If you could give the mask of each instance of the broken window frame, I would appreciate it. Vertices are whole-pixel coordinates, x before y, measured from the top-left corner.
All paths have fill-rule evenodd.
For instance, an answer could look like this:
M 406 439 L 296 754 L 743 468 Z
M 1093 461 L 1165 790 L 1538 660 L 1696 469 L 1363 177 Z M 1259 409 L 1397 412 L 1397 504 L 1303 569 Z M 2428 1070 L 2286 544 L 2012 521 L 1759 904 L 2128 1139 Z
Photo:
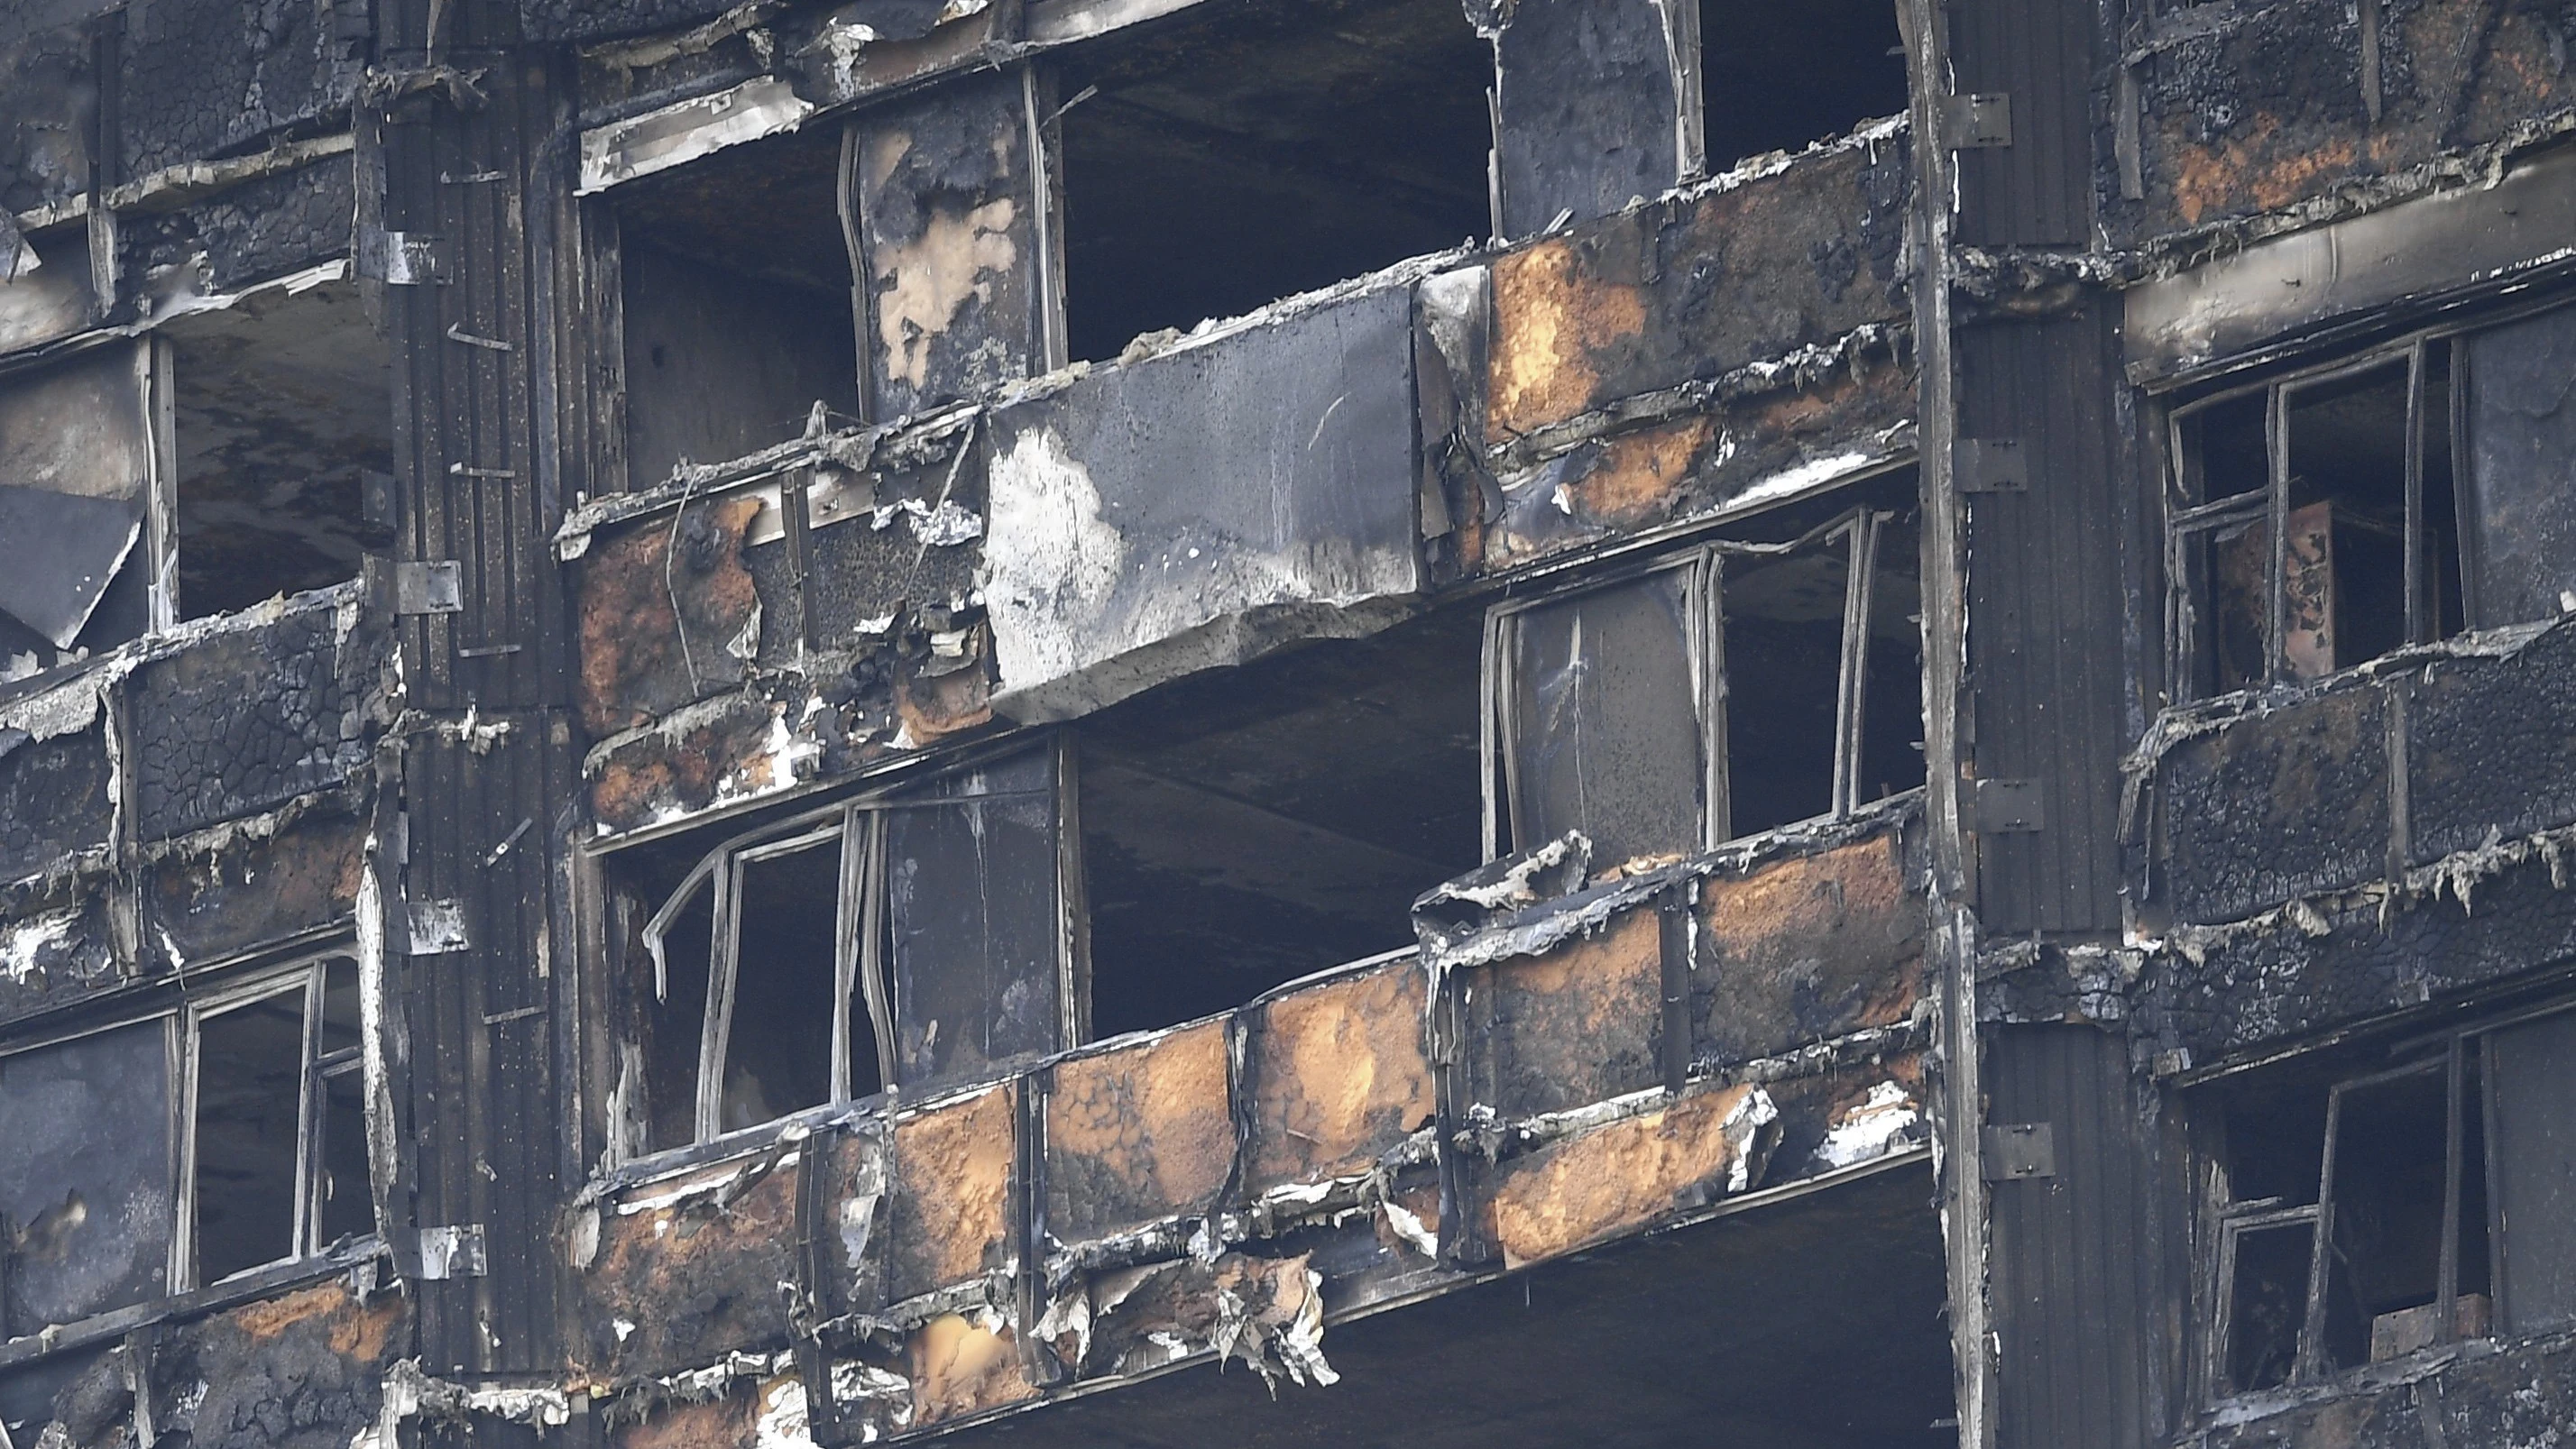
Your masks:
M 874 783 L 863 793 L 728 837 L 704 853 L 640 930 L 654 969 L 654 1001 L 669 999 L 668 935 L 704 890 L 712 891 L 707 992 L 693 1082 L 692 1141 L 632 1154 L 635 1159 L 690 1151 L 721 1139 L 758 1139 L 789 1123 L 833 1115 L 856 1105 L 922 1088 L 899 1080 L 888 906 L 887 821 L 898 810 L 948 808 L 1028 794 L 1007 790 L 951 799 L 904 798 L 926 784 L 972 771 L 1034 747 L 1022 738 L 1003 747 Z M 830 846 L 840 850 L 834 929 L 835 950 L 829 1099 L 744 1128 L 722 1127 L 723 1077 L 740 962 L 742 878 L 745 865 Z M 1081 912 L 1079 833 L 1074 812 L 1077 785 L 1070 732 L 1055 730 L 1034 746 L 1054 753 L 1054 802 L 1060 824 L 1056 864 L 1058 1018 L 1053 1052 L 1081 1045 L 1088 1039 L 1088 963 Z M 865 1006 L 881 1087 L 867 1098 L 852 1094 L 853 998 Z M 936 1091 L 969 1084 L 942 1080 Z
M 1518 822 L 1527 818 L 1519 769 L 1523 729 L 1511 705 L 1517 693 L 1518 618 L 1532 608 L 1598 594 L 1662 573 L 1687 571 L 1686 596 L 1690 613 L 1685 630 L 1700 756 L 1696 795 L 1701 833 L 1696 848 L 1703 851 L 1787 825 L 1738 836 L 1730 822 L 1726 712 L 1728 688 L 1724 655 L 1723 567 L 1725 558 L 1779 558 L 1838 540 L 1846 560 L 1829 811 L 1816 819 L 1843 819 L 1860 810 L 1861 734 L 1866 716 L 1868 632 L 1881 538 L 1897 513 L 1860 504 L 1783 544 L 1716 538 L 1528 595 L 1500 600 L 1488 609 L 1481 694 L 1485 842 L 1489 861 L 1545 843 L 1524 837 Z
M 332 1245 L 318 1240 L 326 1124 L 322 1103 L 330 1080 L 362 1070 L 363 1044 L 321 1052 L 324 1003 L 333 963 L 356 964 L 356 943 L 344 940 L 319 947 L 284 962 L 248 968 L 216 988 L 150 1009 L 123 1013 L 73 1031 L 38 1035 L 0 1048 L 0 1057 L 38 1051 L 158 1022 L 170 1073 L 171 1213 L 165 1296 L 174 1297 L 323 1255 Z M 229 1273 L 214 1283 L 201 1281 L 196 1260 L 196 1192 L 201 1034 L 205 1023 L 226 1013 L 299 992 L 304 994 L 291 1248 L 285 1255 Z
M 2166 404 L 2162 432 L 2166 664 L 2170 704 L 2294 682 L 2284 667 L 2291 474 L 2289 411 L 2296 394 L 2401 363 L 2406 367 L 2404 582 L 2406 616 L 2401 648 L 2431 643 L 2446 636 L 2424 500 L 2427 450 L 2436 441 L 2427 428 L 2441 423 L 2450 464 L 2454 511 L 2449 563 L 2456 575 L 2462 629 L 2478 628 L 2476 532 L 2470 521 L 2475 483 L 2467 476 L 2468 346 L 2475 335 L 2576 304 L 2561 294 L 2408 333 L 2372 347 L 2273 371 L 2259 381 L 2223 386 Z M 2261 678 L 2243 686 L 2201 685 L 2205 671 L 2214 679 L 2215 645 L 2206 640 L 2217 613 L 2213 581 L 2198 577 L 2191 550 L 2225 529 L 2259 521 L 2267 531 Z M 2204 461 L 2188 430 L 2194 418 L 2255 395 L 2264 398 L 2265 484 L 2217 499 L 2203 499 Z M 2442 351 L 2447 385 L 2438 399 L 2433 394 L 2435 349 Z M 2335 675 L 2370 661 L 2336 661 Z
M 2509 1029 L 2576 1014 L 2576 1002 L 2563 999 L 2473 1021 L 2438 1034 L 2397 1044 L 2398 1053 L 2424 1052 L 2394 1065 L 2338 1077 L 2328 1089 L 2318 1189 L 2314 1203 L 2285 1205 L 2276 1197 L 2229 1202 L 2229 1168 L 2224 1159 L 2210 1162 L 2222 1199 L 2209 1204 L 2207 1222 L 2212 1242 L 2204 1286 L 2207 1296 L 2199 1366 L 2208 1404 L 2245 1394 L 2283 1392 L 2369 1370 L 2370 1364 L 2338 1365 L 2327 1362 L 2324 1335 L 2334 1247 L 2337 1150 L 2347 1096 L 2415 1077 L 2439 1074 L 2444 1101 L 2443 1195 L 2432 1337 L 2422 1352 L 2458 1343 L 2467 1136 L 2472 1110 L 2481 1131 L 2487 1297 L 2490 1303 L 2489 1339 L 2526 1337 L 2564 1329 L 2564 1322 L 2519 1329 L 2509 1321 L 2506 1259 L 2509 1228 L 2500 1211 L 2502 1176 L 2509 1171 L 2498 1148 L 2494 1040 Z M 2284 1384 L 2247 1390 L 2232 1383 L 2234 1277 L 2238 1244 L 2244 1234 L 2304 1222 L 2312 1225 L 2303 1313 L 2292 1372 Z M 2473 1090 L 2469 1081 L 2473 1059 L 2479 1080 Z

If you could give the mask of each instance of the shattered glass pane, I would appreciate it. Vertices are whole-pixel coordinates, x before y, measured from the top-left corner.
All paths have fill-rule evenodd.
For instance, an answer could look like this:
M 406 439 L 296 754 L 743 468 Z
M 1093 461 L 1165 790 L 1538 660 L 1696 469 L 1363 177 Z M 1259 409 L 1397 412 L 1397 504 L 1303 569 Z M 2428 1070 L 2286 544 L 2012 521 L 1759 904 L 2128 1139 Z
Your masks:
M 886 884 L 897 1081 L 906 1088 L 970 1078 L 992 1063 L 1057 1048 L 1061 1013 L 1061 930 L 1058 907 L 1058 814 L 1054 750 L 1043 745 L 978 769 L 945 776 L 899 794 L 888 804 Z
M 0 1058 L 0 1206 L 17 1238 L 10 1264 L 7 1332 L 23 1334 L 164 1294 L 172 1220 L 172 1118 L 166 1020 L 154 1020 Z
M 2467 454 L 2471 584 L 2476 626 L 2486 627 L 2551 618 L 2576 607 L 2576 307 L 2563 309 L 2473 335 L 2468 340 Z
M 1514 620 L 1512 720 L 1517 781 L 1511 802 L 1515 848 L 1528 848 L 1578 828 L 1592 840 L 1595 865 L 1692 852 L 1701 846 L 1702 744 L 1688 626 L 1689 569 L 1668 569 L 1642 578 L 1524 610 Z

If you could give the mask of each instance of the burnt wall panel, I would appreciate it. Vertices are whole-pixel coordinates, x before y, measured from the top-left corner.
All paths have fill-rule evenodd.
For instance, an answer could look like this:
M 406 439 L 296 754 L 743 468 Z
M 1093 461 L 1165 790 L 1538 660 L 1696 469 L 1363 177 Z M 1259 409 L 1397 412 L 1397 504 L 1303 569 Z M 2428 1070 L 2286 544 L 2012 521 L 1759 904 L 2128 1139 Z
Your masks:
M 121 983 L 123 979 L 115 959 L 104 893 L 37 906 L 0 925 L 0 1024 L 21 1019 Z
M 2093 8 L 2050 0 L 1973 0 L 1950 9 L 1949 54 L 1957 94 L 2006 94 L 2011 108 L 2011 145 L 1963 150 L 1956 154 L 1957 239 L 1975 245 L 2082 245 L 2090 236 L 2094 190 L 2094 130 L 2091 114 L 2093 58 L 2098 19 Z
M 37 875 L 64 864 L 73 853 L 107 846 L 113 821 L 113 782 L 102 725 L 96 725 L 47 738 L 24 741 L 0 756 L 0 879 L 15 880 Z
M 2500 1351 L 2461 1354 L 2420 1379 L 2410 1374 L 2397 1382 L 2367 1384 L 2352 1393 L 2308 1399 L 2263 1415 L 2231 1416 L 2199 1441 L 2214 1449 L 2413 1449 L 2429 1444 L 2468 1445 L 2546 1444 L 2576 1421 L 2576 1343 L 2562 1335 L 2534 1342 L 2501 1346 Z
M 915 98 L 865 112 L 858 121 L 854 183 L 867 310 L 865 319 L 870 418 L 889 420 L 988 392 L 1000 383 L 1045 369 L 1042 208 L 1047 204 L 1027 147 L 1033 127 L 1019 70 L 958 79 Z
M 2122 481 L 2114 467 L 2107 330 L 2098 304 L 2072 317 L 1961 328 L 1956 339 L 1960 437 L 2018 439 L 2030 473 L 2027 491 L 1974 494 L 1968 503 L 1971 567 L 1967 593 L 1975 772 L 1980 779 L 2034 781 L 2043 800 L 2044 825 L 2039 831 L 1984 834 L 1979 843 L 1979 909 L 1989 927 L 2001 931 L 2116 929 L 2119 925 L 2118 766 L 2130 722 L 2123 694 L 2130 657 L 2123 592 Z
M 1658 203 L 1510 253 L 1493 263 L 1493 305 L 1485 441 L 1496 446 L 1620 399 L 1704 378 L 1840 337 L 1866 324 L 1900 322 L 1904 315 L 1898 268 L 1910 169 L 1905 135 L 1847 139 L 1773 174 L 1705 195 Z
M 755 1159 L 647 1186 L 601 1207 L 599 1247 L 593 1259 L 571 1281 L 578 1330 L 571 1357 L 596 1374 L 615 1378 L 671 1373 L 720 1360 L 728 1351 L 784 1347 L 790 1330 L 778 1284 L 796 1280 L 795 1204 L 802 1164 L 763 1171 Z
M 328 607 L 303 610 L 261 627 L 217 634 L 137 670 L 127 687 L 136 774 L 137 830 L 146 839 L 162 838 L 252 814 L 343 781 L 364 762 L 368 749 L 360 737 L 361 681 L 343 677 L 339 613 Z
M 891 1135 L 894 1158 L 888 1221 L 889 1298 L 898 1301 L 975 1278 L 1001 1265 L 1010 1249 L 1011 1195 L 1013 1191 L 1018 1085 L 1005 1084 L 895 1119 Z
M 196 266 L 202 257 L 201 286 L 223 292 L 351 255 L 355 197 L 351 159 L 342 156 L 243 182 L 185 209 L 145 216 L 128 223 L 121 240 L 128 272 L 147 276 L 165 268 Z
M 2385 701 L 2377 691 L 2353 690 L 2313 700 L 2293 709 L 2253 717 L 2179 747 L 2164 763 L 2165 868 L 2177 914 L 2186 921 L 2213 923 L 2240 918 L 2285 901 L 2377 878 L 2384 873 L 2388 850 L 2390 767 L 2386 748 Z
M 1237 660 L 1258 646 L 1257 632 L 1236 626 L 1272 618 L 1334 620 L 1353 607 L 1414 594 L 1423 586 L 1415 510 L 1410 288 L 1382 287 L 1199 343 L 1092 372 L 1067 388 L 993 413 L 983 582 L 1003 689 L 1016 698 L 995 707 L 1021 720 L 1059 718 L 1110 703 L 1161 677 Z
M 411 1316 L 406 1298 L 387 1292 L 361 1302 L 344 1282 L 331 1282 L 248 1305 L 179 1327 L 161 1339 L 151 1359 L 152 1422 L 158 1435 L 181 1436 L 195 1449 L 322 1449 L 349 1443 L 376 1423 L 385 1373 L 408 1350 Z
M 2576 736 L 2563 723 L 2576 716 L 2576 629 L 2562 624 L 2507 659 L 2465 658 L 2435 662 L 2410 680 L 2390 686 L 2405 689 L 2410 857 L 2417 864 L 2481 846 L 2492 829 L 2508 839 L 2576 820 Z
M 2464 0 L 2385 6 L 2379 28 L 2381 116 L 2374 124 L 2367 101 L 2368 74 L 2357 11 L 2337 0 L 2298 0 L 2266 8 L 2259 23 L 2220 27 L 2192 26 L 2196 6 L 2169 9 L 2150 56 L 2137 69 L 2143 109 L 2141 132 L 2146 199 L 2118 211 L 2132 235 L 2210 224 L 2289 206 L 2421 165 L 2442 152 L 2494 140 L 2518 123 L 2576 103 L 2576 72 L 2564 64 L 2566 18 L 2544 9 L 2492 6 Z
M 1199 1023 L 1145 1043 L 1063 1062 L 1054 1067 L 1046 1104 L 1046 1229 L 1067 1242 L 1098 1238 L 1169 1216 L 1206 1212 L 1233 1174 L 1236 1142 L 1228 1080 L 1228 1026 L 1221 1017 Z
M 1506 1118 L 1559 1111 L 1654 1086 L 1661 1081 L 1662 986 L 1661 929 L 1656 910 L 1632 910 L 1591 937 L 1575 939 L 1542 956 L 1479 969 L 1468 987 L 1471 1016 L 1469 1055 L 1481 1087 L 1476 1098 Z
M 0 1208 L 18 1238 L 11 1253 L 6 1339 L 164 1294 L 176 1172 L 168 1022 L 153 1020 L 0 1057 Z
M 2131 1449 L 2151 1442 L 2157 1307 L 2164 1299 L 2150 1267 L 2156 1260 L 2150 1173 L 2141 1142 L 2146 1127 L 2134 1104 L 2125 1037 L 2083 1026 L 2011 1026 L 1992 1033 L 1984 1079 L 1994 1124 L 2049 1124 L 2054 1152 L 2054 1175 L 1999 1182 L 1992 1189 L 1991 1283 L 2001 1385 L 1997 1443 L 2004 1449 L 2036 1449 L 2075 1444 Z
M 1680 180 L 1682 168 L 1682 63 L 1670 42 L 1667 7 L 1650 0 L 1522 0 L 1492 8 L 1502 25 L 1495 39 L 1496 58 L 1498 234 L 1526 238 L 1547 228 L 1563 213 L 1583 222 L 1615 211 L 1633 199 L 1657 197 Z
M 1921 947 L 1923 905 L 1905 888 L 1899 839 L 1891 834 L 1811 856 L 1780 860 L 1740 879 L 1713 879 L 1704 883 L 1691 977 L 1695 1057 L 1724 1067 L 1781 1054 L 1796 1046 L 1908 1019 L 1928 989 Z
M 301 817 L 272 837 L 237 839 L 201 856 L 172 855 L 151 864 L 148 898 L 153 928 L 145 953 L 176 954 L 179 963 L 192 966 L 243 954 L 258 947 L 349 923 L 353 918 L 369 824 L 361 815 L 318 811 Z
M 2534 859 L 2459 882 L 2471 902 L 2465 909 L 2451 889 L 2386 910 L 2375 900 L 2321 913 L 2325 931 L 2317 935 L 2285 921 L 2235 941 L 2208 947 L 2197 965 L 2179 953 L 2154 957 L 2147 976 L 2131 993 L 2139 1022 L 2161 1049 L 2188 1052 L 2190 1061 L 2203 1063 L 2472 991 L 2576 959 L 2576 893 L 2556 885 L 2546 860 Z
M 94 54 L 86 27 L 64 25 L 31 33 L 0 36 L 0 91 L 8 95 L 11 124 L 0 129 L 0 204 L 14 213 L 64 202 L 88 188 L 91 151 L 96 134 Z
M 588 42 L 615 36 L 702 24 L 736 8 L 729 0 L 518 0 L 517 13 L 522 34 L 530 41 L 561 41 Z M 929 0 L 897 0 L 892 8 L 937 10 L 940 5 Z
M 1434 1105 L 1431 1072 L 1422 1040 L 1425 979 L 1420 967 L 1409 959 L 1387 968 L 1293 992 L 1247 1009 L 1252 1017 L 1248 1091 L 1253 1125 L 1244 1172 L 1247 1190 L 1366 1171 L 1384 1153 L 1430 1122 Z
M 355 0 L 334 3 L 163 3 L 130 7 L 123 30 L 119 90 L 123 170 L 129 175 L 251 149 L 273 132 L 346 114 L 366 58 L 335 39 L 334 10 Z

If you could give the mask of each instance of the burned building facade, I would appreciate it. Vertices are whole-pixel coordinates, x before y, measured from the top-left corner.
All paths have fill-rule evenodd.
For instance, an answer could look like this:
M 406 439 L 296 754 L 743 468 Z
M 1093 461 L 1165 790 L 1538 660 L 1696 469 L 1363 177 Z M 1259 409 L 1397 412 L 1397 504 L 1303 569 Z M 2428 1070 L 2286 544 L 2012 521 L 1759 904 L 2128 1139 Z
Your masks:
M 1729 0 L 29 0 L 0 26 L 0 1446 L 483 1445 L 1745 1443 L 1785 1446 L 2543 1446 L 2576 1420 L 2576 554 L 2576 13 L 2497 0 L 1906 0 L 1785 7 Z

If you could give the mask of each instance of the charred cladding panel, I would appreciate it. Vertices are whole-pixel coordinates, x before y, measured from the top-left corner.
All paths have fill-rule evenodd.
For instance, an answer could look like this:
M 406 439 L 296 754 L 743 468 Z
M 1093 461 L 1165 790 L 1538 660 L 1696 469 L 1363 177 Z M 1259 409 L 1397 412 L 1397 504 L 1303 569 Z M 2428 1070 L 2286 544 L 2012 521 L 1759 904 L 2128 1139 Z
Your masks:
M 109 841 L 113 817 L 113 774 L 102 725 L 93 724 L 46 738 L 30 738 L 14 727 L 0 726 L 0 880 L 19 880 L 63 866 L 74 853 L 103 848 Z
M 9 1226 L 7 1321 L 0 1323 L 0 1338 L 30 1333 L 166 1292 L 173 1175 L 169 1025 L 158 1019 L 0 1058 L 0 1210 Z
M 366 755 L 354 717 L 355 702 L 341 674 L 338 611 L 316 607 L 262 628 L 223 634 L 138 670 L 131 688 L 139 831 L 157 839 L 257 812 L 344 780 Z
M 1424 585 L 1416 535 L 1411 357 L 1411 290 L 1393 286 L 1337 300 L 1098 372 L 1046 397 L 1007 407 L 993 416 L 984 585 L 1006 698 L 995 708 L 1021 719 L 1053 718 L 1110 703 L 1161 677 L 1247 658 L 1267 620 L 1305 619 L 1301 633 L 1352 631 L 1349 610 L 1412 595 Z
M 2015 441 L 2028 462 L 2028 489 L 1974 494 L 1969 504 L 1972 569 L 1967 595 L 1977 774 L 1983 782 L 2018 781 L 2035 785 L 2041 805 L 2037 830 L 1985 830 L 1980 847 L 1980 908 L 1989 927 L 2000 931 L 2113 929 L 2119 926 L 2116 820 L 2119 756 L 2130 729 L 2123 698 L 2128 659 L 2122 579 L 2124 506 L 2114 465 L 2110 370 L 2102 316 L 2090 309 L 2070 318 L 1964 327 L 1956 341 L 1962 438 Z
M 2138 1140 L 2144 1128 L 2133 1103 L 2125 1038 L 2085 1026 L 2007 1026 L 1994 1035 L 1985 1076 L 1994 1128 L 2043 1129 L 2053 1149 L 2047 1170 L 1994 1183 L 1991 1269 L 2002 1382 L 1998 1442 L 2005 1449 L 2052 1449 L 2056 1446 L 2142 1446 L 2150 1441 L 2154 1373 L 2153 1309 L 2162 1299 L 2152 1271 L 2156 1259 L 2152 1180 Z
M 333 4 L 278 4 L 166 3 L 125 6 L 118 91 L 123 169 L 132 175 L 250 148 L 272 131 L 329 120 L 343 127 L 366 56 L 340 37 Z

